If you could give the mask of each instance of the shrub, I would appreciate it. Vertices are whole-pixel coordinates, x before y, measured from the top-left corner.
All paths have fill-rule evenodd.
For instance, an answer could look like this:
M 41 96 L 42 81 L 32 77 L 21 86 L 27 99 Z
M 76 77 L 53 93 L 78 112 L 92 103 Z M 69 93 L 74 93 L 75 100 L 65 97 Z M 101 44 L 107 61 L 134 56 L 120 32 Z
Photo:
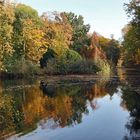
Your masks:
M 110 76 L 111 74 L 111 67 L 107 60 L 99 59 L 97 59 L 96 64 L 100 69 L 101 69 L 100 74 L 106 76 Z
M 64 55 L 65 59 L 66 59 L 70 62 L 74 62 L 77 61 L 82 60 L 82 58 L 80 54 L 73 50 L 69 49 L 68 49 L 65 56 Z
M 82 60 L 82 56 L 81 58 L 80 54 L 73 50 L 69 49 L 62 55 L 60 56 L 62 57 L 53 58 L 49 60 L 48 60 L 46 69 L 46 73 L 49 74 L 67 74 L 71 71 L 70 68 L 71 65 L 76 62 Z
M 100 68 L 97 66 L 96 65 L 92 60 L 87 60 L 83 59 L 71 62 L 67 62 L 62 59 L 63 60 L 57 60 L 53 59 L 49 61 L 48 64 L 47 68 L 46 69 L 46 73 L 49 74 L 94 74 L 100 71 Z
M 93 60 L 87 60 L 83 59 L 83 60 L 78 61 L 74 63 L 69 66 L 70 68 L 70 73 L 72 73 L 77 74 L 75 73 L 84 74 L 94 74 L 100 71 L 100 68 L 95 64 Z
M 40 69 L 39 70 L 39 65 L 33 63 L 33 62 L 25 60 L 24 61 L 20 60 L 19 61 L 15 61 L 15 62 L 10 64 L 6 66 L 7 72 L 14 73 L 16 74 L 17 72 L 19 74 L 20 73 L 24 75 L 33 76 L 35 74 L 37 74 Z

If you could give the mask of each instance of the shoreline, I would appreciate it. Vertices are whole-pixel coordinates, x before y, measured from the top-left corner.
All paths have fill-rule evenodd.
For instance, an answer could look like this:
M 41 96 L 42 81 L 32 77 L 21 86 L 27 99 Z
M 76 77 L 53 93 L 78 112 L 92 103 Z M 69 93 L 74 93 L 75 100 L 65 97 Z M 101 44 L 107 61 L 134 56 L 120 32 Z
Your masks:
M 42 74 L 38 74 L 26 76 L 22 73 L 14 73 L 4 72 L 0 72 L 0 79 L 1 81 L 6 80 L 23 80 L 34 79 L 43 80 L 47 82 L 61 81 L 78 82 L 83 81 L 87 82 L 93 80 L 95 80 L 99 78 L 105 78 L 110 76 L 106 76 L 98 73 L 96 74 L 83 74 L 85 73 L 81 74 L 60 74 L 56 75 Z M 119 70 L 131 72 L 135 71 L 139 73 L 139 70 L 135 68 L 132 68 L 123 67 L 119 68 L 116 68 L 115 71 Z M 111 73 L 110 77 L 115 77 L 118 75 L 114 74 L 116 75 L 113 74 L 113 76 Z

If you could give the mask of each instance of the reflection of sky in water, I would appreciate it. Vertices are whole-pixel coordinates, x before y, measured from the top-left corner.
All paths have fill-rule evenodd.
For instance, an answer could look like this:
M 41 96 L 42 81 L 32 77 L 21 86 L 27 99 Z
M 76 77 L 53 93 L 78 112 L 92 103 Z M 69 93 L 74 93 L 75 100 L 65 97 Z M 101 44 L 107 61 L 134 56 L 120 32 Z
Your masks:
M 94 110 L 95 109 L 91 108 L 91 103 L 88 102 L 87 105 L 89 112 L 88 116 L 83 114 L 83 119 L 82 123 L 81 123 L 72 127 L 59 128 L 59 126 L 52 120 L 46 121 L 46 123 L 42 120 L 39 125 L 37 129 L 33 132 L 25 136 L 20 137 L 19 140 L 87 140 L 122 140 L 125 134 L 127 134 L 127 130 L 125 129 L 125 125 L 128 117 L 129 117 L 128 111 L 124 111 L 124 109 L 120 107 L 121 101 L 121 99 L 117 93 L 113 95 L 112 99 L 111 100 L 109 94 L 102 98 L 95 99 L 97 104 L 98 108 Z

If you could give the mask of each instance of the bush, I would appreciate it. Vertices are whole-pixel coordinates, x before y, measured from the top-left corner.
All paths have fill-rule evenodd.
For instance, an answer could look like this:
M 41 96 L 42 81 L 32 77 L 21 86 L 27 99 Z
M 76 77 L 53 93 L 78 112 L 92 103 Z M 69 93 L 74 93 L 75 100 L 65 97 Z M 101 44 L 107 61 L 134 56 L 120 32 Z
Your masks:
M 82 58 L 80 54 L 73 50 L 69 49 L 68 49 L 65 56 L 64 55 L 64 59 L 68 59 L 67 60 L 72 63 L 73 62 L 77 61 L 82 60 Z
M 66 74 L 70 73 L 71 69 L 70 71 L 70 67 L 73 63 L 77 63 L 75 62 L 82 60 L 82 56 L 81 58 L 80 54 L 73 50 L 69 49 L 62 55 L 60 56 L 62 57 L 53 58 L 49 60 L 48 59 L 47 66 L 46 70 L 45 70 L 47 74 Z
M 95 74 L 100 71 L 100 68 L 95 64 L 93 60 L 83 60 L 85 59 L 78 61 L 74 63 L 69 66 L 70 68 L 70 73 L 72 73 L 77 74 L 75 73 L 82 74 Z
M 106 76 L 110 76 L 111 74 L 111 67 L 109 63 L 106 61 L 108 60 L 98 59 L 97 58 L 96 65 L 101 69 L 100 74 Z
M 20 60 L 19 61 L 15 61 L 15 62 L 8 65 L 6 67 L 7 72 L 20 74 L 20 73 L 24 75 L 33 76 L 35 74 L 37 74 L 39 70 L 40 70 L 39 65 L 33 63 L 33 62 L 25 60 L 24 61 Z
M 53 59 L 49 61 L 48 64 L 47 68 L 46 69 L 46 73 L 48 74 L 52 74 L 50 75 L 55 74 L 94 74 L 100 71 L 99 67 L 97 67 L 95 63 L 91 60 L 85 60 L 83 59 L 71 62 L 72 61 L 68 62 L 63 59 L 57 60 Z

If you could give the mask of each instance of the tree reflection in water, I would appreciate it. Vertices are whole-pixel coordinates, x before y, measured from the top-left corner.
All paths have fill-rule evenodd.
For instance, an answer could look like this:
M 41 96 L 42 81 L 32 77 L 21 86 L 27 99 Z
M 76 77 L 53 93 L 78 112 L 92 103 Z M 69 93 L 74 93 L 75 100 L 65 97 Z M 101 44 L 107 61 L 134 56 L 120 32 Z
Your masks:
M 126 136 L 125 139 L 128 140 L 126 139 L 131 140 L 139 140 L 140 138 L 140 93 L 139 93 L 135 91 L 134 91 L 133 87 L 130 87 L 126 86 L 128 87 L 123 87 L 122 92 L 123 90 L 122 99 L 123 97 L 123 101 L 127 108 L 130 112 L 130 118 L 127 124 L 126 123 L 126 128 L 128 129 L 130 133 L 129 136 Z
M 108 87 L 110 88 L 106 88 L 108 84 L 107 82 L 99 82 L 95 84 L 85 84 L 79 85 L 81 84 L 72 85 L 74 84 L 59 85 L 54 87 L 53 85 L 49 85 L 46 91 L 42 92 L 45 90 L 40 90 L 40 88 L 38 84 L 36 86 L 32 86 L 27 88 L 8 90 L 2 92 L 2 90 L 1 89 L 0 98 L 1 102 L 0 107 L 0 136 L 6 136 L 7 134 L 20 133 L 18 132 L 27 133 L 37 128 L 37 122 L 44 127 L 46 122 L 52 124 L 50 128 L 60 127 L 71 126 L 81 123 L 82 121 L 83 114 L 88 114 L 87 103 L 87 101 L 89 101 L 93 110 L 97 109 L 97 105 L 98 106 L 96 101 L 94 102 L 95 99 L 101 97 L 105 96 L 105 95 L 110 92 L 108 90 L 112 91 L 111 86 Z
M 7 137 L 16 133 L 20 133 L 25 134 L 35 129 L 39 126 L 43 129 L 47 128 L 48 129 L 55 129 L 59 127 L 73 126 L 82 122 L 83 114 L 88 115 L 89 111 L 87 105 L 88 102 L 92 109 L 95 110 L 99 108 L 98 99 L 110 94 L 110 99 L 115 92 L 116 94 L 119 88 L 122 92 L 122 100 L 121 106 L 130 111 L 130 118 L 127 124 L 126 123 L 126 128 L 129 130 L 130 134 L 123 139 L 128 139 L 132 140 L 137 138 L 139 136 L 140 124 L 140 88 L 134 86 L 132 80 L 126 78 L 126 79 L 121 82 L 119 78 L 115 77 L 108 80 L 103 81 L 103 80 L 97 82 L 93 84 L 83 83 L 85 84 L 75 84 L 53 85 L 47 85 L 46 90 L 40 89 L 38 82 L 33 86 L 19 89 L 7 90 L 3 91 L 2 89 L 3 87 L 1 83 L 0 89 L 1 87 L 0 94 L 0 137 Z
M 140 140 L 140 75 L 139 75 L 137 70 L 132 69 L 128 69 L 128 70 L 123 71 L 123 76 L 120 77 L 124 77 L 121 83 L 122 99 L 123 100 L 121 105 L 130 112 L 130 116 L 128 121 L 126 125 L 126 127 L 129 132 L 129 134 L 123 138 L 125 139 L 123 140 Z

